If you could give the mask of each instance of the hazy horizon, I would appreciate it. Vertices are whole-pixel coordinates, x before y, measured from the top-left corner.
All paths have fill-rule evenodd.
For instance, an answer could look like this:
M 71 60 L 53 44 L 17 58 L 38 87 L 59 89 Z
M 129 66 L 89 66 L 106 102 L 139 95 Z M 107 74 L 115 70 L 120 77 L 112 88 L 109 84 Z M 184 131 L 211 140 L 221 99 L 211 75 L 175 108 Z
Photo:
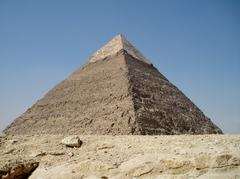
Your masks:
M 67 1 L 63 0 L 41 1 L 16 0 L 10 1 L 2 0 L 0 4 L 0 77 L 1 86 L 0 91 L 0 132 L 17 117 L 23 113 L 57 84 L 86 62 L 90 55 L 118 34 L 122 34 L 152 62 L 155 67 L 185 94 L 189 98 L 218 126 L 226 133 L 240 133 L 240 25 L 239 21 L 240 15 L 240 2 L 236 0 L 225 0 L 193 1 L 187 0 L 179 1 L 175 0 L 169 1 L 138 1 L 134 0 L 130 1 L 125 0 L 120 2 L 112 0 L 94 1 Z

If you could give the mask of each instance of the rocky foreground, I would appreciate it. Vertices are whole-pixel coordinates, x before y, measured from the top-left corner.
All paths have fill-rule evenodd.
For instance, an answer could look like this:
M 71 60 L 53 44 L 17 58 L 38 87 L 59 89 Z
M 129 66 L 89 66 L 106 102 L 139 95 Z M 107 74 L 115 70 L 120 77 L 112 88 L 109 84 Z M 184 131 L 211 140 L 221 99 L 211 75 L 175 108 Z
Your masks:
M 76 147 L 67 140 L 62 140 L 68 136 L 54 135 L 37 135 L 33 136 L 2 136 L 0 139 L 0 176 L 3 178 L 28 178 L 32 179 L 59 178 L 100 178 L 104 179 L 111 178 L 178 178 L 214 178 L 219 179 L 234 178 L 232 179 L 240 178 L 240 135 L 195 135 L 159 136 L 78 136 L 80 140 L 75 137 Z

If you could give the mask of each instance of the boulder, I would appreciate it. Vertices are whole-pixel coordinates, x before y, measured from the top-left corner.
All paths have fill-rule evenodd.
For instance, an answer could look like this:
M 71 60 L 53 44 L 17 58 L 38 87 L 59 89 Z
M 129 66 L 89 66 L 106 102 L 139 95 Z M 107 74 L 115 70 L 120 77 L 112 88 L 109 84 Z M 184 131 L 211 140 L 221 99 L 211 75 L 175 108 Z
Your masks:
M 60 142 L 63 144 L 67 146 L 68 147 L 80 147 L 82 143 L 82 142 L 78 136 L 69 136 L 65 138 Z

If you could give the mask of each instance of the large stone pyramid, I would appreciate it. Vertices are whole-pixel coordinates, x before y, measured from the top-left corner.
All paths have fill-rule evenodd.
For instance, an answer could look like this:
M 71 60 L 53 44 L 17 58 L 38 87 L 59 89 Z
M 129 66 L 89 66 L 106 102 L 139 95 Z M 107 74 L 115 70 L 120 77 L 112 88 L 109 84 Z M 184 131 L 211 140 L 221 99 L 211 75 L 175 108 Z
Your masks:
M 199 108 L 190 101 L 177 87 L 172 84 L 132 45 L 121 35 L 118 35 L 104 46 L 92 55 L 86 64 L 82 66 L 66 79 L 60 83 L 51 90 L 40 100 L 19 117 L 9 126 L 3 131 L 8 134 L 101 134 L 111 134 L 115 135 L 122 134 L 144 134 L 148 135 L 163 134 L 198 134 L 221 133 L 223 132 L 207 118 Z

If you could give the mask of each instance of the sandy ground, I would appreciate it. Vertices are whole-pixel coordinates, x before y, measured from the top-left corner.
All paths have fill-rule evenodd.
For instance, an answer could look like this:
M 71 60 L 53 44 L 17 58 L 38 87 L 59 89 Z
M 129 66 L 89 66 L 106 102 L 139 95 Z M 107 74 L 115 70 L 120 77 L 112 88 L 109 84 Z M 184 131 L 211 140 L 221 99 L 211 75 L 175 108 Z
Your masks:
M 60 143 L 65 136 L 57 135 L 35 135 L 31 136 L 9 136 L 0 138 L 0 172 L 5 166 L 12 167 L 16 162 L 36 161 L 40 163 L 37 169 L 31 174 L 30 179 L 59 178 L 100 178 L 104 179 L 109 178 L 140 178 L 198 178 L 210 178 L 223 179 L 230 178 L 235 179 L 240 178 L 240 135 L 196 135 L 160 136 L 84 136 L 78 135 L 84 144 L 79 148 L 69 148 Z

